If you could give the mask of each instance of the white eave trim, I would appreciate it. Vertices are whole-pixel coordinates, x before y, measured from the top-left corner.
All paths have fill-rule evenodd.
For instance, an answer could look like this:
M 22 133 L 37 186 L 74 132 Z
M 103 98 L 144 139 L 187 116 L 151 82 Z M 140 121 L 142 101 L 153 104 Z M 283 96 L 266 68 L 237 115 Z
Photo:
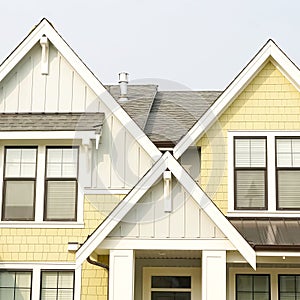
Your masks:
M 256 268 L 256 255 L 254 250 L 227 219 L 211 200 L 169 152 L 166 152 L 163 156 L 150 170 L 107 218 L 87 240 L 76 253 L 76 264 L 81 265 L 84 261 L 103 241 L 115 227 L 119 223 L 141 198 L 152 185 L 156 182 L 166 169 L 172 172 L 172 173 L 187 191 L 224 234 L 234 246 L 254 269 Z
M 187 148 L 196 142 L 209 128 L 212 124 L 236 98 L 247 85 L 264 66 L 270 59 L 278 68 L 291 82 L 297 90 L 300 90 L 300 71 L 273 41 L 269 40 L 265 45 L 236 78 L 225 90 L 216 101 L 188 132 L 179 142 L 174 148 L 173 155 L 177 159 L 185 152 Z
M 18 47 L 3 63 L 0 67 L 0 82 L 17 64 L 40 39 L 44 34 L 49 40 L 58 50 L 95 93 L 105 104 L 110 109 L 112 113 L 130 133 L 155 162 L 160 158 L 162 154 L 146 135 L 139 127 L 129 116 L 123 109 L 95 76 L 79 58 L 70 47 L 56 31 L 46 19 L 43 19 Z

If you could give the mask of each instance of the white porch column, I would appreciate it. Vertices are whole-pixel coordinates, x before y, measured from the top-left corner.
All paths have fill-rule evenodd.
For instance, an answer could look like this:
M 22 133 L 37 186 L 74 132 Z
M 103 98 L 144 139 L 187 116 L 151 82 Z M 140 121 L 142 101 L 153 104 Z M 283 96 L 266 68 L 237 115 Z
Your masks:
M 109 300 L 134 300 L 134 283 L 135 263 L 134 250 L 110 250 L 109 267 Z
M 202 251 L 202 300 L 222 300 L 226 299 L 226 251 L 222 250 L 218 251 Z

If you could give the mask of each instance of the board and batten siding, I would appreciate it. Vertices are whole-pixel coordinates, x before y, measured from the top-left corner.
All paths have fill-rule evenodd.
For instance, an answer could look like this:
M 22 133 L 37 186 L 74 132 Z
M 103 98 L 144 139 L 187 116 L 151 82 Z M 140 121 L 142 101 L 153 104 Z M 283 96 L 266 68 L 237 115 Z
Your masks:
M 145 151 L 88 85 L 54 46 L 50 42 L 49 53 L 49 75 L 41 75 L 41 46 L 37 43 L 11 72 L 4 78 L 0 84 L 0 113 L 26 113 L 43 112 L 47 113 L 90 112 L 105 112 L 105 118 L 99 150 L 95 150 L 95 146 L 93 146 L 90 162 L 91 178 L 88 188 L 113 189 L 128 189 L 133 187 L 137 182 L 148 170 L 152 166 L 153 162 L 149 155 Z
M 164 212 L 164 195 L 163 180 L 161 180 L 147 192 L 135 206 L 116 227 L 109 235 L 110 238 L 128 238 L 132 237 L 139 238 L 191 238 L 224 238 L 223 234 L 215 224 L 191 197 L 181 185 L 173 178 L 172 199 L 172 212 Z

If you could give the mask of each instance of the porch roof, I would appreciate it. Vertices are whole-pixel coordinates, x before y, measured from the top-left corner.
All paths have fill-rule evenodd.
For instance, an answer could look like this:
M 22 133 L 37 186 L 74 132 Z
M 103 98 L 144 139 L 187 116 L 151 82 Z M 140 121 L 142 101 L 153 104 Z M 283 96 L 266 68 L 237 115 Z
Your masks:
M 232 225 L 233 225 L 255 250 L 275 250 L 279 251 L 286 250 L 293 250 L 300 249 L 300 237 L 299 233 L 300 225 L 300 218 L 243 218 L 228 218 Z

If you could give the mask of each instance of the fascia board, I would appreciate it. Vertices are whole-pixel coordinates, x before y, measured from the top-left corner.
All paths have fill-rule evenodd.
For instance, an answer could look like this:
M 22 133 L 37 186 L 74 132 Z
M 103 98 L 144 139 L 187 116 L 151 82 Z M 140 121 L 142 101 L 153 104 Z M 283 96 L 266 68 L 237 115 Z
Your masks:
M 25 131 L 27 132 L 21 131 L 0 131 L 0 140 L 35 140 L 40 139 L 38 140 L 65 139 L 94 139 L 96 138 L 95 133 L 95 131 Z
M 76 265 L 78 266 L 82 264 L 85 260 L 98 246 L 117 225 L 126 215 L 159 178 L 167 167 L 167 163 L 168 155 L 164 153 L 164 156 L 160 158 L 146 174 L 137 184 L 127 196 L 123 200 L 111 213 L 86 241 L 79 249 L 76 254 Z
M 191 196 L 205 212 L 224 234 L 253 268 L 256 269 L 256 254 L 254 250 L 226 218 L 220 210 L 216 206 L 212 201 L 195 182 L 190 176 L 176 160 L 172 156 L 171 155 L 168 160 L 168 168 Z
M 216 101 L 200 119 L 195 124 L 179 142 L 174 148 L 173 155 L 177 159 L 184 153 L 189 146 L 196 142 L 199 137 L 203 135 L 222 112 L 232 103 L 245 87 L 264 66 L 269 59 L 272 58 L 285 70 L 292 82 L 296 82 L 298 87 L 300 82 L 300 72 L 294 65 L 272 40 L 269 40 L 266 44 L 250 62 L 225 90 Z
M 112 113 L 130 133 L 147 153 L 148 153 L 153 160 L 156 161 L 160 158 L 162 154 L 146 135 L 122 108 L 112 96 L 95 76 L 80 59 L 70 47 L 49 23 L 47 20 L 43 20 L 29 35 L 0 67 L 0 82 L 7 75 L 38 41 L 42 36 L 44 34 L 64 57 L 95 93 L 104 103 L 109 108 Z

